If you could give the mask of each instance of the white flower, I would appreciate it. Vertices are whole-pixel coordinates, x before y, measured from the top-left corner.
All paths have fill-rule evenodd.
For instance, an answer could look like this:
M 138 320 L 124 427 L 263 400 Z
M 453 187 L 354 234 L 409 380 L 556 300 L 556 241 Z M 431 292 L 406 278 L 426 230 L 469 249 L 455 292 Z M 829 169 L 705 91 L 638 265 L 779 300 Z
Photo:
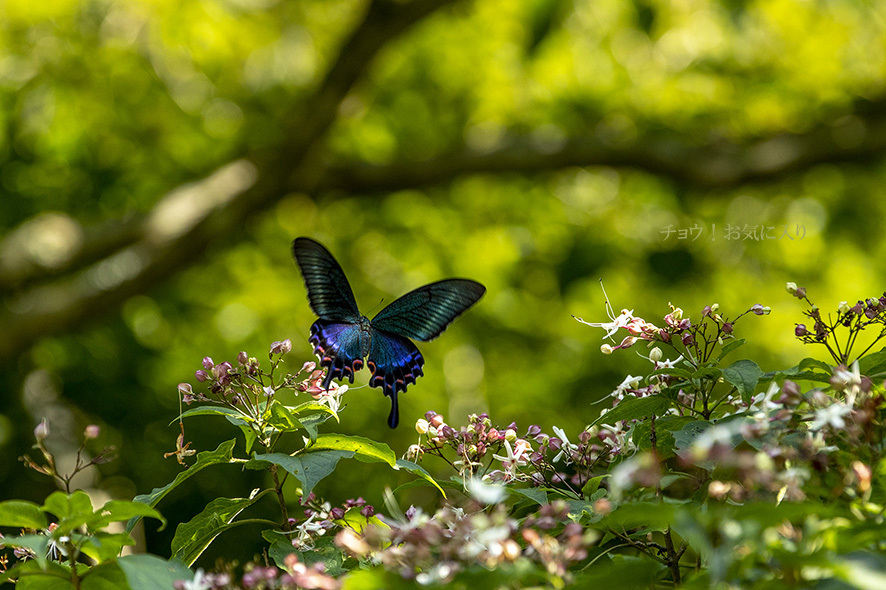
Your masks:
M 483 504 L 488 505 L 498 504 L 507 497 L 508 494 L 504 486 L 496 484 L 488 484 L 477 478 L 472 478 L 467 481 L 467 490 L 475 500 Z
M 836 388 L 845 391 L 846 397 L 846 404 L 850 407 L 854 405 L 855 398 L 860 392 L 861 376 L 858 361 L 855 361 L 849 369 L 837 368 L 834 372 L 831 382 Z
M 667 360 L 661 361 L 657 363 L 657 368 L 674 368 L 679 361 L 680 363 L 683 359 L 683 355 L 681 355 L 677 358 L 672 360 Z
M 814 419 L 809 426 L 810 430 L 816 431 L 821 429 L 825 426 L 829 425 L 836 429 L 840 429 L 845 427 L 845 423 L 844 416 L 850 413 L 851 407 L 836 401 L 834 403 L 824 408 L 816 410 Z
M 570 442 L 569 441 L 564 431 L 560 428 L 556 426 L 553 426 L 553 430 L 555 434 L 561 441 L 561 445 L 559 453 L 554 457 L 553 462 L 557 462 L 565 457 L 567 465 L 572 463 L 572 453 L 578 450 L 578 446 Z
M 297 548 L 313 547 L 313 539 L 310 533 L 316 533 L 319 535 L 323 535 L 326 531 L 320 523 L 313 522 L 317 514 L 313 512 L 306 521 L 300 525 L 296 527 L 297 537 L 293 541 L 293 546 Z
M 771 400 L 780 390 L 780 388 L 774 380 L 765 393 L 758 394 L 752 398 L 751 403 L 748 409 L 749 412 L 768 411 L 774 409 L 779 409 L 781 406 Z M 761 404 L 760 408 L 757 404 Z
M 192 580 L 188 581 L 184 581 L 183 585 L 181 586 L 183 590 L 211 590 L 213 585 L 205 574 L 203 569 L 201 568 L 196 571 Z
M 642 376 L 633 376 L 628 374 L 621 384 L 616 389 L 611 392 L 610 396 L 620 398 L 622 398 L 628 389 L 634 389 L 638 386 L 642 379 Z
M 348 391 L 348 385 L 345 384 L 319 393 L 319 395 L 315 398 L 322 403 L 324 403 L 334 412 L 338 412 L 341 405 L 341 398 L 344 393 Z
M 509 481 L 523 478 L 516 468 L 527 465 L 528 459 L 524 456 L 532 450 L 530 444 L 523 439 L 517 439 L 513 448 L 507 439 L 503 442 L 508 455 L 504 456 L 493 454 L 493 459 L 501 461 L 504 468 L 506 476 L 505 481 Z
M 629 310 L 623 309 L 617 318 L 610 316 L 611 322 L 588 322 L 579 317 L 573 316 L 577 321 L 590 326 L 604 329 L 606 332 L 604 338 L 610 338 L 621 328 L 626 328 L 629 323 L 634 319 L 633 314 L 633 310 Z

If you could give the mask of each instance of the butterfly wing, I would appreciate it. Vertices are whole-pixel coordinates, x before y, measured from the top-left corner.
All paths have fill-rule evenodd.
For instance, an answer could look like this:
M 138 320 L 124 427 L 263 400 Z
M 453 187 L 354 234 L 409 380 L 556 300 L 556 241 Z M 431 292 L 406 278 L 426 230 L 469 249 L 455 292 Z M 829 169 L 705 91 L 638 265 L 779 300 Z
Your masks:
M 420 287 L 402 296 L 380 311 L 371 321 L 372 327 L 381 330 L 421 341 L 429 341 L 440 335 L 450 323 L 480 299 L 486 290 L 482 284 L 468 279 L 447 279 Z
M 328 369 L 322 385 L 324 389 L 328 390 L 333 379 L 338 380 L 348 377 L 350 382 L 354 383 L 354 373 L 363 367 L 363 348 L 361 338 L 362 332 L 360 324 L 348 323 L 342 323 L 321 319 L 311 325 L 311 335 L 309 341 L 314 347 L 314 352 L 320 360 L 320 366 Z
M 351 288 L 341 267 L 325 247 L 310 238 L 298 237 L 292 244 L 293 255 L 302 273 L 308 294 L 310 305 L 315 314 L 322 319 L 348 323 L 357 323 L 361 317 Z
M 422 367 L 424 363 L 424 359 L 416 346 L 405 337 L 373 327 L 371 331 L 371 346 L 367 361 L 367 367 L 373 372 L 369 382 L 369 386 L 382 388 L 384 394 L 391 399 L 392 406 L 388 421 L 389 428 L 395 428 L 399 421 L 398 401 L 397 396 L 399 392 L 404 392 L 408 384 L 415 383 L 417 377 L 423 375 Z

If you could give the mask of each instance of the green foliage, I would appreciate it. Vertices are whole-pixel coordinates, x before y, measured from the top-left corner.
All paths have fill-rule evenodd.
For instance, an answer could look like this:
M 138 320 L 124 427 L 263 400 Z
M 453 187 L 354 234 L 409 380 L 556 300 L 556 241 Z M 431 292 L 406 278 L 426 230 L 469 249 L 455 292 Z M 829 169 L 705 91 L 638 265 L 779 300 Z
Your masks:
M 187 570 L 176 564 L 151 556 L 118 557 L 124 547 L 136 543 L 129 534 L 107 532 L 109 524 L 145 517 L 157 518 L 165 525 L 165 519 L 155 510 L 140 502 L 113 500 L 94 510 L 89 495 L 79 490 L 69 494 L 58 491 L 50 495 L 43 506 L 19 500 L 11 500 L 0 503 L 0 527 L 18 527 L 25 530 L 25 534 L 0 538 L 0 547 L 14 547 L 24 556 L 32 557 L 34 561 L 23 561 L 4 571 L 0 577 L 0 582 L 18 579 L 18 588 L 49 589 L 57 588 L 84 589 L 99 589 L 113 587 L 146 590 L 171 585 L 172 575 L 182 576 Z M 79 562 L 84 558 L 91 560 L 94 566 L 87 569 Z
M 24 589 L 187 588 L 226 590 L 243 587 L 315 588 L 416 587 L 580 588 L 629 583 L 652 588 L 769 588 L 773 585 L 876 588 L 886 579 L 886 556 L 883 552 L 886 459 L 883 421 L 886 417 L 886 389 L 861 373 L 859 366 L 879 368 L 885 350 L 864 356 L 850 367 L 806 359 L 788 370 L 765 375 L 754 360 L 744 359 L 725 364 L 737 326 L 712 305 L 695 321 L 673 306 L 660 327 L 626 311 L 610 323 L 592 324 L 612 337 L 622 328 L 633 335 L 602 349 L 611 354 L 648 341 L 650 369 L 645 377 L 628 376 L 611 395 L 615 405 L 575 437 L 556 425 L 550 435 L 534 424 L 521 435 L 515 423 L 499 427 L 486 414 L 470 415 L 468 425 L 455 429 L 434 411 L 414 424 L 420 440 L 400 459 L 389 445 L 364 437 L 331 432 L 306 433 L 305 421 L 320 429 L 343 409 L 347 386 L 320 387 L 324 375 L 308 362 L 296 374 L 278 372 L 289 343 L 273 343 L 268 372 L 241 353 L 237 367 L 205 358 L 197 380 L 206 383 L 206 394 L 181 384 L 184 402 L 204 404 L 180 414 L 189 421 L 207 416 L 244 435 L 245 458 L 238 456 L 236 438 L 200 454 L 169 484 L 128 502 L 112 500 L 96 510 L 86 492 L 52 493 L 42 506 L 18 499 L 0 503 L 0 526 L 24 528 L 21 535 L 2 538 L 4 546 L 16 548 L 18 560 L 2 575 Z M 155 508 L 167 495 L 222 466 L 231 464 L 270 474 L 273 485 L 255 488 L 248 497 L 226 497 L 224 489 L 195 516 L 177 525 L 169 561 L 151 555 L 119 556 L 131 536 L 104 530 L 113 522 L 133 524 L 147 515 L 165 522 Z M 360 496 L 335 507 L 313 493 L 322 480 L 341 478 L 343 459 L 405 471 L 417 476 L 413 484 L 385 491 L 385 518 Z M 212 573 L 190 571 L 211 544 L 234 532 L 262 540 L 266 562 L 255 561 L 239 572 L 231 562 Z M 397 497 L 418 484 L 439 490 L 439 509 L 400 508 Z M 419 462 L 440 458 L 455 472 L 449 482 L 437 482 Z M 276 498 L 279 519 L 251 515 L 267 499 Z M 183 422 L 175 454 L 181 463 L 191 460 Z M 46 424 L 34 431 L 49 466 L 56 458 L 41 444 L 48 431 Z M 313 403 L 284 403 L 284 397 L 313 396 Z M 26 460 L 30 468 L 56 478 L 54 470 Z M 850 323 L 851 339 L 870 324 Z M 671 349 L 679 358 L 668 361 L 659 347 Z M 886 313 L 886 298 L 870 305 Z M 765 316 L 765 308 L 755 305 L 749 312 Z M 789 377 L 811 384 L 805 391 Z M 285 487 L 290 475 L 297 487 Z

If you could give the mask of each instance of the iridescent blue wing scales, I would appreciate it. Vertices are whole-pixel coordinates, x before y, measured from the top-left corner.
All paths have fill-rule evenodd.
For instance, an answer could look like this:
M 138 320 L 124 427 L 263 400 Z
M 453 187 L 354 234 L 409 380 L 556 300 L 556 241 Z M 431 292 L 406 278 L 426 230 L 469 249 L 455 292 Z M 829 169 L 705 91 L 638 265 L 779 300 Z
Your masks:
M 322 385 L 328 391 L 333 380 L 348 378 L 350 382 L 354 383 L 354 373 L 363 367 L 363 357 L 360 325 L 351 323 L 340 323 L 321 319 L 314 322 L 311 327 L 311 335 L 309 341 L 314 347 L 314 353 L 320 360 L 320 366 L 328 369 Z
M 301 237 L 294 240 L 292 247 L 293 255 L 302 273 L 308 294 L 310 305 L 315 314 L 322 319 L 354 323 L 358 322 L 361 317 L 351 288 L 341 267 L 325 247 L 310 238 Z
M 447 279 L 423 286 L 402 296 L 383 309 L 372 319 L 371 324 L 375 328 L 421 341 L 429 341 L 440 335 L 450 323 L 480 299 L 487 289 L 479 283 L 468 279 Z
M 406 392 L 407 385 L 416 383 L 416 378 L 423 375 L 422 367 L 424 363 L 424 359 L 416 346 L 406 338 L 386 331 L 373 328 L 371 332 L 371 346 L 367 361 L 367 367 L 373 372 L 369 382 L 369 386 L 382 388 L 384 394 L 390 398 L 392 405 L 387 424 L 394 429 L 399 421 L 398 401 L 397 396 L 399 392 Z

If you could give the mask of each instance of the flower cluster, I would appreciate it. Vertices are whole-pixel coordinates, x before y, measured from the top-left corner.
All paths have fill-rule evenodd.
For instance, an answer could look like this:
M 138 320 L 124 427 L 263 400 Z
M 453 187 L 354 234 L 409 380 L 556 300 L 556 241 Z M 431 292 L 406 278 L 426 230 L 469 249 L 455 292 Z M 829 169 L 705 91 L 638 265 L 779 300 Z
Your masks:
M 71 491 L 71 482 L 77 474 L 93 465 L 105 464 L 113 460 L 115 450 L 113 446 L 106 447 L 91 457 L 86 452 L 87 442 L 99 438 L 102 429 L 97 425 L 89 425 L 85 428 L 82 442 L 77 449 L 73 468 L 69 474 L 59 473 L 55 455 L 47 447 L 45 442 L 49 435 L 49 423 L 44 419 L 34 428 L 34 436 L 37 443 L 33 446 L 42 454 L 44 463 L 40 464 L 28 455 L 23 455 L 20 459 L 29 468 L 41 474 L 46 475 L 54 479 L 69 492 Z
M 886 335 L 886 291 L 881 296 L 858 300 L 853 306 L 846 301 L 840 302 L 836 313 L 833 318 L 829 313 L 826 319 L 822 316 L 821 310 L 808 298 L 805 287 L 798 287 L 793 281 L 786 284 L 787 291 L 799 299 L 806 302 L 809 308 L 803 312 L 811 320 L 811 328 L 804 323 L 796 323 L 795 336 L 806 344 L 823 344 L 837 363 L 849 364 L 852 357 L 852 349 L 860 333 L 869 326 L 880 324 L 880 332 L 876 337 L 856 358 L 862 356 Z M 848 333 L 842 339 L 837 333 L 843 329 Z
M 301 562 L 295 554 L 290 554 L 285 559 L 283 568 L 268 565 L 248 564 L 239 582 L 235 581 L 235 576 L 229 571 L 214 573 L 206 573 L 201 569 L 196 572 L 192 580 L 178 580 L 172 585 L 175 590 L 297 590 L 305 589 L 315 590 L 338 590 L 342 585 L 340 581 L 325 572 L 325 568 L 321 562 L 309 566 Z
M 292 546 L 299 551 L 313 549 L 317 538 L 325 535 L 327 531 L 337 527 L 336 522 L 341 522 L 350 510 L 359 511 L 360 515 L 367 519 L 375 515 L 375 508 L 361 497 L 346 500 L 339 506 L 334 507 L 327 501 L 319 501 L 312 491 L 311 493 L 301 499 L 300 504 L 305 507 L 303 511 L 305 518 L 301 520 L 294 518 L 289 518 L 289 525 L 295 533 L 292 539 Z
M 361 533 L 348 528 L 336 535 L 336 543 L 354 557 L 383 566 L 423 585 L 448 583 L 461 571 L 479 566 L 488 569 L 506 567 L 524 559 L 540 563 L 550 575 L 566 580 L 570 565 L 585 558 L 588 546 L 597 539 L 597 535 L 574 523 L 563 525 L 566 520 L 567 504 L 561 501 L 544 506 L 521 522 L 509 515 L 504 505 L 500 504 L 489 512 L 446 506 L 431 516 L 412 506 L 400 521 L 386 521 L 387 526 L 368 526 Z
M 470 415 L 468 424 L 457 429 L 447 424 L 441 414 L 431 411 L 415 423 L 420 437 L 419 443 L 411 446 L 405 455 L 408 460 L 419 461 L 425 455 L 437 456 L 447 462 L 466 481 L 476 477 L 488 482 L 504 484 L 527 482 L 531 485 L 560 488 L 574 497 L 580 497 L 579 491 L 597 471 L 603 472 L 611 459 L 626 450 L 629 446 L 622 426 L 599 425 L 582 431 L 577 437 L 577 442 L 572 442 L 561 428 L 554 426 L 551 434 L 546 433 L 537 425 L 532 425 L 519 437 L 516 422 L 505 426 L 494 426 L 487 413 Z
M 283 355 L 291 351 L 292 343 L 288 340 L 272 342 L 269 353 L 271 368 L 266 372 L 255 357 L 250 357 L 246 351 L 239 352 L 235 364 L 227 361 L 216 363 L 209 357 L 202 358 L 202 368 L 195 372 L 196 381 L 208 385 L 208 394 L 196 392 L 188 382 L 179 384 L 178 389 L 183 403 L 206 402 L 228 408 L 241 417 L 244 425 L 253 430 L 259 443 L 267 447 L 274 441 L 273 434 L 280 434 L 269 427 L 267 411 L 281 391 L 290 391 L 295 395 L 306 393 L 335 413 L 343 408 L 342 396 L 348 389 L 347 385 L 330 384 L 329 389 L 322 386 L 324 372 L 312 361 L 305 362 L 297 372 L 278 375 Z M 187 450 L 182 435 L 177 451 L 166 455 L 176 455 L 181 463 L 183 457 L 194 452 Z
M 685 316 L 682 309 L 669 304 L 671 311 L 663 317 L 665 328 L 660 328 L 642 318 L 635 316 L 632 310 L 623 309 L 617 317 L 613 314 L 611 306 L 607 303 L 607 312 L 610 322 L 588 322 L 579 317 L 573 316 L 577 321 L 587 325 L 606 330 L 604 337 L 614 341 L 613 336 L 622 328 L 629 333 L 615 346 L 604 342 L 600 350 L 605 354 L 610 354 L 616 350 L 630 348 L 639 340 L 671 344 L 676 349 L 678 343 L 683 344 L 685 357 L 700 362 L 706 362 L 710 357 L 716 344 L 723 345 L 725 340 L 732 338 L 735 321 L 748 313 L 763 315 L 770 313 L 770 309 L 758 303 L 731 321 L 718 314 L 719 307 L 717 303 L 704 307 L 701 314 L 703 320 L 694 324 L 690 318 Z

